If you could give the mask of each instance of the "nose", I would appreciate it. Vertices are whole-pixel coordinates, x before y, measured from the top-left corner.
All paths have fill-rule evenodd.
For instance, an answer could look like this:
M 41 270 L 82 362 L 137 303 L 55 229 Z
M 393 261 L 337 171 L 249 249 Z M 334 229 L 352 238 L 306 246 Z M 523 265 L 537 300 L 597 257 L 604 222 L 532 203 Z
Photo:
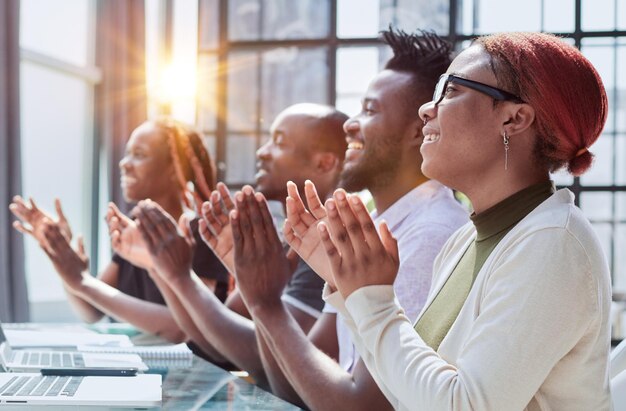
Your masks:
M 262 160 L 269 158 L 270 154 L 270 150 L 269 147 L 272 141 L 268 141 L 260 147 L 259 148 L 256 152 L 256 155 L 257 159 Z
M 125 156 L 120 160 L 119 164 L 119 168 L 122 170 L 127 169 L 129 166 L 129 160 L 127 156 Z
M 433 101 L 424 104 L 420 107 L 418 112 L 419 116 L 425 124 L 430 120 L 436 117 L 437 111 L 437 107 Z
M 357 120 L 353 117 L 346 120 L 346 121 L 343 125 L 344 133 L 349 134 L 359 129 L 359 124 Z

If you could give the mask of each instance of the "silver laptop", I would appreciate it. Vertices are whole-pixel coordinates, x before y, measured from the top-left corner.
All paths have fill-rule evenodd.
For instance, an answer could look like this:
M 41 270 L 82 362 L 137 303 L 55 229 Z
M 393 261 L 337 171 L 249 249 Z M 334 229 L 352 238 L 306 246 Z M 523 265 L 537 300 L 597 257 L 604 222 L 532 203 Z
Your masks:
M 122 407 L 149 407 L 160 406 L 162 398 L 161 375 L 157 374 L 142 374 L 130 377 L 99 377 L 93 376 L 77 377 L 43 376 L 39 374 L 27 373 L 0 373 L 0 406 L 14 405 L 70 405 L 74 406 L 85 405 L 92 405 Z
M 10 345 L 2 329 L 2 325 L 0 322 L 0 364 L 9 371 L 36 372 L 43 368 L 76 368 L 131 367 L 136 368 L 140 371 L 146 371 L 148 368 L 139 355 L 133 354 L 84 353 L 69 351 L 41 350 L 12 350 Z

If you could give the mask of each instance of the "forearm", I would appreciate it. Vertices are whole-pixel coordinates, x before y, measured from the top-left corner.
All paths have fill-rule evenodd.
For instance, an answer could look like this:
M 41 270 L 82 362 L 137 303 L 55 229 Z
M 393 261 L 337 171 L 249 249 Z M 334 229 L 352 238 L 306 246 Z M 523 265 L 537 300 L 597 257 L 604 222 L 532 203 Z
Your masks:
M 184 334 L 178 326 L 168 308 L 159 304 L 148 302 L 128 295 L 98 279 L 90 276 L 85 278 L 76 292 L 78 296 L 102 312 L 113 317 L 118 320 L 130 323 L 143 331 L 160 336 L 175 344 L 184 340 Z
M 171 313 L 174 319 L 179 326 L 185 333 L 188 340 L 191 340 L 195 343 L 208 355 L 213 358 L 220 358 L 220 354 L 215 349 L 204 337 L 176 294 L 164 280 L 151 270 L 150 275 L 162 294 Z
M 90 323 L 94 323 L 100 320 L 105 314 L 89 302 L 77 295 L 75 290 L 71 288 L 71 287 L 64 283 L 63 285 L 66 292 L 67 297 L 70 304 L 81 319 L 85 322 Z
M 253 316 L 259 329 L 286 378 L 291 384 L 294 390 L 309 408 L 315 410 L 340 409 L 380 409 L 389 407 L 381 393 L 372 393 L 371 387 L 344 370 L 331 358 L 316 347 L 307 337 L 290 314 L 282 302 L 274 307 L 266 307 L 254 310 Z M 271 378 L 276 382 L 282 381 L 275 373 Z M 287 390 L 283 383 L 280 389 Z
M 256 341 L 256 335 L 254 323 L 250 320 L 232 311 L 223 304 L 219 300 L 196 276 L 180 276 L 176 281 L 169 282 L 170 286 L 182 303 L 206 341 L 210 341 L 212 345 L 220 355 L 215 361 L 220 362 L 229 361 L 243 370 L 248 371 L 260 384 L 265 380 L 262 363 Z
M 305 405 L 300 397 L 289 382 L 286 376 L 283 372 L 270 349 L 261 327 L 257 327 L 257 342 L 260 352 L 264 370 L 266 375 L 272 392 L 277 396 L 301 407 L 304 409 Z

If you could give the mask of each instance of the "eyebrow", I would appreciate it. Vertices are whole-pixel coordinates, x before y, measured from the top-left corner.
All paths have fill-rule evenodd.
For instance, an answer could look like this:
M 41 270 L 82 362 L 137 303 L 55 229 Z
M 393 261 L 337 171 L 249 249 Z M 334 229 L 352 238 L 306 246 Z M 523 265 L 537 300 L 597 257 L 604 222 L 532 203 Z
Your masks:
M 450 72 L 452 73 L 447 73 L 447 74 L 462 78 L 467 79 L 469 80 L 465 74 L 457 72 Z

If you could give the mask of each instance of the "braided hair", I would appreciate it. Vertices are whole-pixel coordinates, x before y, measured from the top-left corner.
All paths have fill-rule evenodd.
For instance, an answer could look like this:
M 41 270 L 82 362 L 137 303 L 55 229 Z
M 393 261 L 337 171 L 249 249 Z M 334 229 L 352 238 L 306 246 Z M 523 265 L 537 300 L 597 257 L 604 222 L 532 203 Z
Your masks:
M 198 211 L 202 203 L 208 199 L 216 184 L 216 168 L 208 152 L 203 143 L 199 133 L 177 121 L 167 118 L 161 118 L 154 121 L 155 126 L 166 135 L 170 155 L 174 166 L 176 177 L 181 189 L 182 200 L 187 207 Z

